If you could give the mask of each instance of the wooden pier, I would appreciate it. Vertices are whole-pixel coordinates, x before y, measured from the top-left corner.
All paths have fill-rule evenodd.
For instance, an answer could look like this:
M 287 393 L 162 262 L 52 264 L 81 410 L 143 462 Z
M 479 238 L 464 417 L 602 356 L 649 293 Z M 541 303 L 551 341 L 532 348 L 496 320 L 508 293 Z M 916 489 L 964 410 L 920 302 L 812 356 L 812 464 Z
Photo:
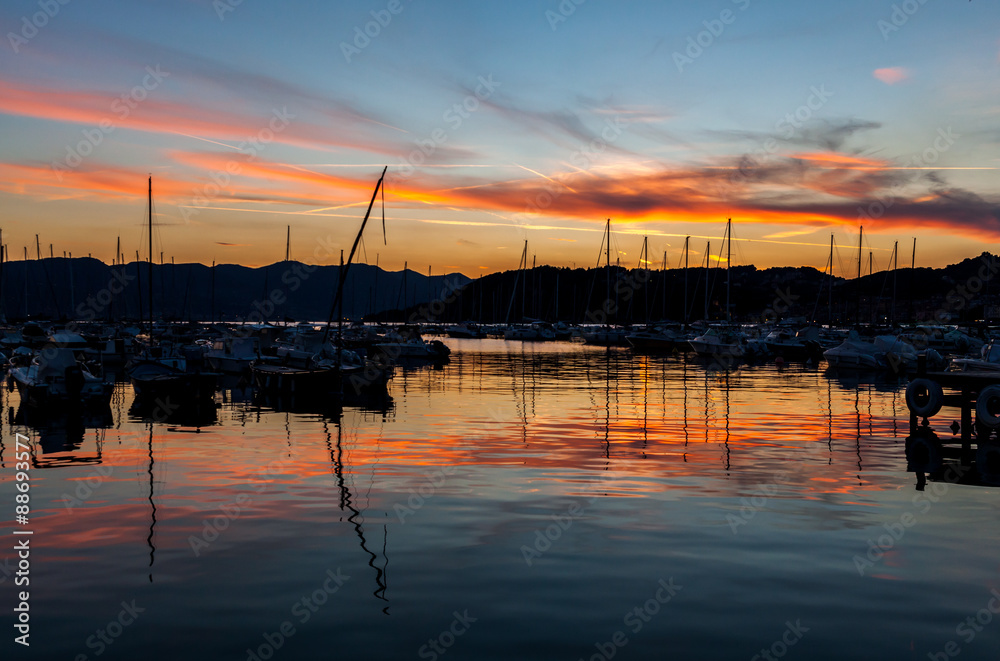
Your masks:
M 1000 439 L 996 433 L 1000 428 L 1000 371 L 979 371 L 927 372 L 925 362 L 921 356 L 916 377 L 907 385 L 906 400 L 910 415 L 910 435 L 905 443 L 909 471 L 933 474 L 942 471 L 944 458 L 955 459 L 964 467 L 975 467 L 982 482 L 1000 485 Z M 931 426 L 931 419 L 938 415 L 944 407 L 959 408 L 959 420 L 953 420 L 947 429 L 951 431 L 950 437 L 940 429 L 936 430 Z

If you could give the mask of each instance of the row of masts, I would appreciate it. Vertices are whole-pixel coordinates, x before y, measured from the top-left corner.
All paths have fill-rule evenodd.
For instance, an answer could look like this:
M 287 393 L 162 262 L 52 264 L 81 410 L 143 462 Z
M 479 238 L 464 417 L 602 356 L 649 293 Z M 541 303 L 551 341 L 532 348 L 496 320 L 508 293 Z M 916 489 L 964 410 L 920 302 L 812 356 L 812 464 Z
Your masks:
M 143 314 L 141 296 L 139 302 L 139 318 L 146 317 L 151 331 L 154 316 L 153 303 L 153 227 L 152 180 L 150 176 L 148 183 L 148 267 L 147 271 L 148 305 L 148 316 Z M 726 264 L 726 322 L 732 322 L 731 281 L 729 274 L 732 256 L 732 220 L 728 218 L 723 241 L 727 249 Z M 689 320 L 689 285 L 688 278 L 691 236 L 686 236 L 684 243 L 684 324 Z M 607 290 L 610 298 L 611 286 L 611 222 L 609 218 L 606 224 L 604 242 L 607 273 Z M 828 294 L 828 318 L 833 319 L 833 274 L 835 241 L 831 232 L 828 274 L 831 283 Z M 359 233 L 352 248 L 347 267 L 343 269 L 335 304 L 342 307 L 344 282 L 361 238 Z M 527 267 L 528 245 L 526 240 L 518 268 L 522 294 L 522 318 L 525 317 L 525 295 L 526 279 L 520 276 Z M 644 237 L 639 263 L 648 276 L 650 260 L 648 245 L 648 237 Z M 864 235 L 863 225 L 859 230 L 857 278 L 862 278 Z M 2 230 L 0 230 L 0 286 L 2 286 L 3 264 L 7 256 L 7 250 L 2 241 Z M 898 240 L 894 245 L 890 260 L 894 274 L 898 267 Z M 212 270 L 212 320 L 215 316 L 215 263 L 213 259 Z M 380 177 L 362 225 L 367 221 L 382 181 Z M 116 256 L 112 263 L 125 264 L 119 238 L 116 247 Z M 286 228 L 286 239 L 285 262 L 290 261 L 290 224 Z M 707 320 L 709 309 L 709 288 L 705 286 L 704 314 Z M 706 272 L 710 265 L 711 243 L 710 239 L 707 243 L 705 262 Z M 861 296 L 856 296 L 855 318 L 860 319 Z M 911 259 L 911 271 L 915 266 L 916 238 L 914 238 Z M 40 238 L 36 233 L 36 256 L 41 259 Z M 873 253 L 869 251 L 869 275 L 873 274 Z M 512 294 L 506 317 L 508 321 L 515 298 Z M 404 267 L 403 291 L 406 291 L 407 263 Z M 664 250 L 663 269 L 667 268 L 667 254 Z M 896 294 L 896 280 L 894 276 L 893 283 L 893 301 Z M 267 292 L 267 269 L 265 268 L 265 295 Z M 666 310 L 666 292 L 664 292 L 663 312 Z M 160 264 L 163 265 L 163 252 L 160 251 Z M 70 267 L 71 291 L 72 297 L 72 267 Z M 53 247 L 50 243 L 50 256 L 54 255 Z M 644 292 L 648 309 L 648 292 Z M 138 250 L 135 261 L 140 262 Z M 533 256 L 532 271 L 536 267 Z M 892 308 L 894 323 L 895 303 Z M 25 292 L 25 305 L 27 305 L 27 292 Z M 27 246 L 24 253 L 27 261 Z M 558 279 L 555 287 L 558 293 Z M 432 273 L 429 266 L 428 277 Z M 910 296 L 912 309 L 912 290 Z M 24 285 L 27 289 L 27 277 Z M 404 301 L 404 310 L 408 301 Z
M 519 285 L 521 292 L 521 319 L 527 318 L 525 307 L 527 298 L 525 290 L 527 283 L 528 242 L 526 239 L 517 268 L 517 275 L 504 319 L 505 323 L 511 323 L 511 315 Z M 727 323 L 732 323 L 732 290 L 729 269 L 732 262 L 732 218 L 727 220 L 725 233 L 722 238 L 727 271 L 725 317 Z M 836 243 L 834 234 L 830 234 L 830 253 L 824 271 L 827 277 L 827 311 L 829 321 L 834 319 L 833 287 Z M 689 274 L 690 270 L 690 236 L 685 236 L 683 249 L 684 287 L 683 323 L 688 324 L 691 315 Z M 606 271 L 605 288 L 609 295 L 612 290 L 611 273 L 611 220 L 607 219 L 603 233 L 601 251 Z M 889 319 L 890 323 L 895 323 L 899 250 L 899 242 L 895 240 L 889 260 L 893 277 L 892 288 L 892 303 Z M 644 270 L 648 281 L 651 263 L 648 236 L 644 236 L 637 267 Z M 863 277 L 864 251 L 864 233 L 862 225 L 859 229 L 857 276 L 859 280 Z M 701 269 L 707 274 L 711 269 L 712 242 L 708 239 Z M 711 289 L 707 283 L 704 287 L 703 318 L 709 319 Z M 861 302 L 863 297 L 859 291 L 855 298 L 855 322 L 861 322 Z M 911 275 L 915 268 L 916 240 L 914 236 L 911 255 Z M 874 274 L 873 250 L 868 253 L 869 276 Z M 555 282 L 557 318 L 559 301 L 559 275 L 557 272 Z M 664 289 L 660 316 L 666 318 L 666 290 Z M 649 290 L 643 287 L 648 321 L 649 313 Z M 911 318 L 913 314 L 913 295 L 911 286 L 909 306 Z M 664 250 L 662 270 L 667 271 L 667 252 Z M 535 255 L 532 259 L 532 271 L 535 266 Z M 537 309 L 532 313 L 535 317 L 539 316 Z M 717 261 L 722 262 L 721 250 Z M 596 267 L 602 267 L 599 259 Z M 874 324 L 874 306 L 872 312 Z M 615 260 L 618 267 L 620 260 Z

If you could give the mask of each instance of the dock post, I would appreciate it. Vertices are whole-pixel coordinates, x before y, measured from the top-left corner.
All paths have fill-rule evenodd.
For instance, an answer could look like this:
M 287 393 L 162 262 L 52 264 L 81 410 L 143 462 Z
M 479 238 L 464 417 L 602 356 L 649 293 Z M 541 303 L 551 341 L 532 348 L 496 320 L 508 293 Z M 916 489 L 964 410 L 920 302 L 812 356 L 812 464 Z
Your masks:
M 972 453 L 971 444 L 973 432 L 972 401 L 971 391 L 964 388 L 961 392 L 961 420 L 962 440 L 961 465 L 968 466 L 971 464 Z

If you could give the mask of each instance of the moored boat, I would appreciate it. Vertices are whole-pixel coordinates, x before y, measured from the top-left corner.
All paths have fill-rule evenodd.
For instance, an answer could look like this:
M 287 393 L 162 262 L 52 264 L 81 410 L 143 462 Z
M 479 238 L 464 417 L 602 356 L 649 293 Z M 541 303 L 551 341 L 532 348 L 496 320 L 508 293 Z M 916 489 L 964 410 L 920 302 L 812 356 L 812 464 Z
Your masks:
M 108 405 L 113 389 L 112 383 L 91 373 L 84 364 L 78 361 L 73 349 L 50 346 L 42 350 L 29 364 L 11 368 L 8 376 L 17 386 L 22 402 L 39 407 L 55 405 Z

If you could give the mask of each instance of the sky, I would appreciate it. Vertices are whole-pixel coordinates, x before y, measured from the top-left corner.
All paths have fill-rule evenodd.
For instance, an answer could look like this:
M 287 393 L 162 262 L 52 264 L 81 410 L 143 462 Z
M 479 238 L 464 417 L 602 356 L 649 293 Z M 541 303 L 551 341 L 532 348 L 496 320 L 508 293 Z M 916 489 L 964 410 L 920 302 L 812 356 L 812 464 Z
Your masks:
M 625 266 L 681 267 L 687 235 L 690 265 L 727 260 L 722 239 L 732 218 L 732 264 L 827 267 L 832 234 L 836 275 L 856 274 L 861 226 L 864 270 L 908 265 L 915 254 L 917 266 L 941 266 L 997 248 L 1000 223 L 1000 4 L 981 0 L 842 0 L 826 3 L 754 0 L 660 1 L 557 0 L 532 2 L 181 0 L 163 1 L 5 0 L 0 7 L 0 228 L 10 259 L 43 254 L 90 256 L 111 263 L 119 241 L 126 261 L 147 257 L 147 180 L 152 177 L 155 260 L 260 266 L 284 259 L 288 234 L 291 259 L 317 264 L 337 264 L 340 249 L 349 251 L 383 168 L 388 169 L 357 259 L 395 270 L 478 275 L 517 268 L 526 240 L 531 263 L 591 267 L 602 257 L 604 222 L 611 219 L 613 261 Z

